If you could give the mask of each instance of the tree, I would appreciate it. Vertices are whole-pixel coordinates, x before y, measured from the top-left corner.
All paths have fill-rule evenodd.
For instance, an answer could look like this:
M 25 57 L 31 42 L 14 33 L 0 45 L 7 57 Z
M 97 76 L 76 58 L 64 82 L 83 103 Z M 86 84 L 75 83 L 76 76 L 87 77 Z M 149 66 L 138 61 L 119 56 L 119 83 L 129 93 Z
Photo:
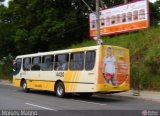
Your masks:
M 73 44 L 81 42 L 85 39 L 89 37 L 88 28 L 88 15 L 90 11 L 88 9 L 85 5 L 81 0 L 13 0 L 9 2 L 9 7 L 7 8 L 3 6 L 0 7 L 0 28 L 3 30 L 0 30 L 0 42 L 4 44 L 0 44 L 1 57 L 6 55 L 10 53 L 14 55 L 22 54 L 26 54 L 36 52 L 49 51 L 51 50 L 64 49 Z M 124 3 L 124 0 L 110 0 L 110 2 L 107 0 L 103 0 L 105 4 L 109 7 L 115 6 Z M 89 4 L 94 11 L 95 9 L 95 0 L 84 0 Z M 157 13 L 157 6 L 153 5 L 153 9 L 150 10 Z M 155 13 L 153 17 L 157 19 L 159 16 Z
M 8 24 L 8 21 L 6 17 L 7 9 L 5 6 L 1 5 L 0 8 L 0 59 L 1 59 L 11 53 L 12 53 L 16 52 L 14 51 L 15 45 L 14 47 L 14 42 L 10 37 L 11 34 L 13 34 L 12 32 L 13 28 L 12 25 Z
M 156 1 L 155 3 L 150 3 L 150 14 L 151 26 L 153 26 L 157 25 L 160 20 L 159 16 L 160 18 L 160 1 Z
M 36 1 L 30 0 L 14 0 L 9 3 L 9 7 L 7 10 L 6 17 L 4 17 L 8 20 L 8 24 L 13 26 L 13 28 L 14 32 L 10 36 L 14 41 L 14 43 L 16 47 L 17 53 L 15 54 L 22 54 L 41 51 L 45 51 L 65 48 L 66 47 L 76 42 L 84 41 L 82 40 L 87 37 L 88 37 L 88 26 L 87 28 L 88 20 L 88 16 L 84 15 L 87 9 L 83 4 L 82 2 L 75 0 L 60 0 L 62 1 L 57 0 L 53 1 L 54 0 L 34 0 Z
M 4 2 L 6 0 L 0 0 L 0 2 Z

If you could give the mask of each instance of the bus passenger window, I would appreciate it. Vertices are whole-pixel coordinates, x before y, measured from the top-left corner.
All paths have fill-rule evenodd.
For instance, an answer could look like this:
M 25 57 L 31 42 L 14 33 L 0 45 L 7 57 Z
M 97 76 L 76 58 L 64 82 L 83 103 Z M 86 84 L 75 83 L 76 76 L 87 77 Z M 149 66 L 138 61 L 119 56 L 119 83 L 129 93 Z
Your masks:
M 56 55 L 55 58 L 54 70 L 68 70 L 69 54 L 58 54 L 60 55 Z
M 87 51 L 86 55 L 85 64 L 85 69 L 88 70 L 92 70 L 94 68 L 95 62 L 96 52 L 94 51 Z
M 70 69 L 73 70 L 83 70 L 84 68 L 84 53 L 82 52 L 78 52 L 80 53 L 72 53 L 70 59 Z
M 43 55 L 42 60 L 41 70 L 47 71 L 48 69 L 49 71 L 53 70 L 53 56 L 44 56 Z
M 15 63 L 14 65 L 13 63 L 14 69 L 14 75 L 16 75 L 20 72 L 21 68 L 22 59 L 17 59 Z
M 31 70 L 36 70 L 34 71 L 39 70 L 40 70 L 41 58 L 42 57 L 36 57 L 32 58 L 32 66 Z
M 31 67 L 31 58 L 24 58 L 23 63 L 23 70 L 25 71 L 29 71 Z

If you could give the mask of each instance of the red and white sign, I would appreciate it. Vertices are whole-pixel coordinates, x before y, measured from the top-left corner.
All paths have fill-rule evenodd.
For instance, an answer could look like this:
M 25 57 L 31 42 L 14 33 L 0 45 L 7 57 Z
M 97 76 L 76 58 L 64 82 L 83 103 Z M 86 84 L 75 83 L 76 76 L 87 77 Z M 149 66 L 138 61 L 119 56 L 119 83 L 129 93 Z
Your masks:
M 100 25 L 101 35 L 111 35 L 119 33 L 123 33 L 138 30 L 145 29 L 149 28 L 149 15 L 148 0 L 140 0 L 130 3 L 121 5 L 117 7 L 110 8 L 100 11 Z M 96 36 L 96 15 L 93 13 L 92 12 L 89 16 L 90 30 L 90 36 L 92 37 Z

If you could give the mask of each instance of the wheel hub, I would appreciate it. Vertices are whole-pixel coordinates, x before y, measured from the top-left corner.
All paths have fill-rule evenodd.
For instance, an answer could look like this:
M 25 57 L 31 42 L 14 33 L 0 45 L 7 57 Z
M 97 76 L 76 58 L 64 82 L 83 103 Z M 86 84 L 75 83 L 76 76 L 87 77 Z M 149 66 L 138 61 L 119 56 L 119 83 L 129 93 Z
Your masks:
M 57 91 L 58 95 L 62 95 L 63 93 L 63 87 L 59 86 L 58 85 Z
M 26 87 L 26 83 L 23 84 L 23 88 L 25 91 Z

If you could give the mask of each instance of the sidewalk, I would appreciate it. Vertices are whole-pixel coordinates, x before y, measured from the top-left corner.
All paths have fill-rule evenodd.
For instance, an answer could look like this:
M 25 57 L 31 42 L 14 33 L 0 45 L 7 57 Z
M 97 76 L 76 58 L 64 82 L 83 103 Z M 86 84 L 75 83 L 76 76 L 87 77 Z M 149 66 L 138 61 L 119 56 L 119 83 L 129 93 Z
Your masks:
M 113 95 L 122 97 L 126 97 L 131 98 L 140 99 L 152 101 L 160 102 L 160 92 L 148 91 L 139 91 L 139 95 L 138 96 L 138 91 L 136 90 L 130 90 L 130 91 L 119 93 L 111 94 Z
M 139 95 L 136 95 L 138 91 L 134 90 L 135 91 L 131 90 L 129 91 L 120 93 L 108 94 L 112 96 L 125 97 L 137 99 L 140 99 L 152 101 L 160 102 L 160 92 L 148 91 L 139 91 Z M 8 85 L 12 86 L 12 83 L 10 81 L 6 80 L 0 80 L 0 84 Z M 104 94 L 104 95 L 100 94 L 103 96 L 107 96 Z
M 12 82 L 8 80 L 1 80 L 0 78 L 0 84 L 7 85 L 12 85 Z

